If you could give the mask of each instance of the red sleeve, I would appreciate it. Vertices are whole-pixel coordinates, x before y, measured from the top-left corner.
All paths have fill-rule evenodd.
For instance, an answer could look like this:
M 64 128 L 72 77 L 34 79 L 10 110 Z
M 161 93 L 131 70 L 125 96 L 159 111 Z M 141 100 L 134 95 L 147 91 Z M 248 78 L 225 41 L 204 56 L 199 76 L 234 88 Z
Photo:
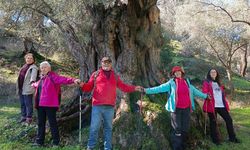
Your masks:
M 128 92 L 126 93 L 130 92 L 134 92 L 135 90 L 135 86 L 127 84 L 126 84 L 121 80 L 119 76 L 117 78 L 117 87 L 124 92 Z
M 223 85 L 221 85 L 221 89 L 224 94 L 225 98 L 226 98 L 225 86 Z
M 95 71 L 91 76 L 88 82 L 83 85 L 82 90 L 82 91 L 87 92 L 89 92 L 93 89 L 94 85 L 94 77 Z
M 203 82 L 202 91 L 204 93 L 209 93 L 209 82 L 205 81 Z

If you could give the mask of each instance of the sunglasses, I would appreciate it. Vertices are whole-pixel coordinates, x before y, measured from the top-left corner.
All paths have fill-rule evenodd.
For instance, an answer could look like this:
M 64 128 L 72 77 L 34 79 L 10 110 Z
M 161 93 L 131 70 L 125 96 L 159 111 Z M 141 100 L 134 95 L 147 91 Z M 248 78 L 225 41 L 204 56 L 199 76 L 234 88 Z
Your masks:
M 102 61 L 102 63 L 107 64 L 111 64 L 111 61 L 109 60 L 104 60 L 106 61 Z

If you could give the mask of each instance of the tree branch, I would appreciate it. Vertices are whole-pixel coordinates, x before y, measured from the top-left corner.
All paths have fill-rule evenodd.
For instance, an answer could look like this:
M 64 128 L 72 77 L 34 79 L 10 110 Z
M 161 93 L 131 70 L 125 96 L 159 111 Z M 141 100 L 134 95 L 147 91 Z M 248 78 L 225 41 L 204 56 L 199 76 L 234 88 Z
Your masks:
M 226 67 L 227 67 L 227 63 L 226 65 L 225 63 L 221 57 L 220 57 L 219 53 L 209 40 L 205 37 L 207 36 L 204 36 L 204 38 L 208 43 L 213 50 L 216 54 L 217 57 L 222 64 Z
M 58 20 L 54 18 L 50 15 L 49 14 L 38 9 L 32 7 L 26 6 L 26 8 L 30 9 L 37 12 L 38 13 L 48 18 L 54 23 L 60 26 L 61 21 Z
M 227 15 L 231 20 L 231 22 L 235 22 L 242 23 L 246 24 L 250 26 L 250 22 L 243 20 L 234 19 L 232 15 L 224 8 L 220 6 L 218 6 L 212 3 L 202 2 L 200 2 L 200 3 L 213 6 L 213 7 L 218 8 L 223 11 L 223 12 L 227 14 Z
M 58 124 L 61 124 L 59 123 L 64 122 L 71 119 L 75 118 L 79 116 L 79 112 L 76 112 L 68 116 L 62 117 L 57 119 Z M 81 115 L 85 114 L 90 108 L 90 105 L 86 105 L 86 107 L 82 110 Z
M 236 51 L 247 45 L 247 43 L 245 43 L 235 48 L 232 53 L 231 56 L 233 56 Z

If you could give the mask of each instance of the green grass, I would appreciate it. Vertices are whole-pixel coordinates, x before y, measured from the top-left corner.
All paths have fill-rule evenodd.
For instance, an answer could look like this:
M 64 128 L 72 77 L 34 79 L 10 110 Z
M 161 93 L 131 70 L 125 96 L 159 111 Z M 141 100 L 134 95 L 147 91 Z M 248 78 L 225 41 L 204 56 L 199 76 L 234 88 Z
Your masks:
M 48 138 L 46 141 L 48 145 L 44 148 L 35 148 L 31 146 L 33 141 L 28 137 L 24 137 L 15 141 L 11 138 L 23 131 L 33 127 L 32 126 L 22 125 L 18 124 L 17 122 L 19 118 L 19 103 L 12 103 L 4 104 L 3 105 L 1 101 L 0 112 L 0 150 L 31 150 L 35 149 L 40 150 L 45 149 L 52 150 L 56 149 L 65 150 L 70 150 L 79 149 L 77 142 L 77 136 L 71 137 L 76 142 L 73 144 L 69 144 L 66 146 L 58 148 L 52 148 L 49 144 Z M 235 128 L 237 136 L 242 142 L 241 144 L 236 144 L 225 142 L 221 145 L 217 146 L 212 143 L 209 138 L 204 139 L 204 143 L 210 146 L 210 150 L 229 150 L 248 149 L 250 146 L 249 138 L 250 136 L 250 107 L 244 108 L 237 108 L 231 110 L 231 114 L 234 121 Z M 228 137 L 225 129 L 225 125 L 224 123 L 221 129 L 224 138 Z M 34 127 L 33 131 L 35 136 L 36 127 Z
M 250 103 L 249 101 L 250 97 L 250 82 L 247 80 L 238 76 L 234 76 L 233 78 L 233 82 L 235 89 L 235 95 L 232 99 L 242 103 L 243 102 L 245 106 L 248 105 L 249 107 Z
M 250 108 L 248 107 L 244 108 L 239 108 L 233 109 L 231 110 L 231 114 L 233 119 L 236 133 L 237 136 L 241 141 L 243 143 L 237 144 L 227 142 L 223 142 L 221 146 L 216 146 L 209 141 L 209 145 L 211 144 L 210 150 L 244 150 L 249 149 L 250 145 L 249 139 L 250 135 Z M 224 137 L 227 137 L 227 135 L 226 131 L 224 131 L 223 134 Z M 223 130 L 225 130 L 225 125 L 224 124 Z
M 237 76 L 233 77 L 233 83 L 235 87 L 236 90 L 240 92 L 249 92 L 250 90 L 250 82 Z
M 237 108 L 232 110 L 231 112 L 233 116 L 234 121 L 237 122 L 238 125 L 243 126 L 249 128 L 249 133 L 250 131 L 250 108 L 248 107 L 244 108 Z
M 20 117 L 19 112 L 20 112 L 19 105 L 18 103 L 6 104 L 2 102 L 4 101 L 0 101 L 1 106 L 0 107 L 0 149 L 3 150 L 34 150 L 32 149 L 40 150 L 44 149 L 53 150 L 57 149 L 64 150 L 72 150 L 79 149 L 79 147 L 77 143 L 78 142 L 78 138 L 74 136 L 70 137 L 73 138 L 77 138 L 72 140 L 76 141 L 75 142 L 75 144 L 64 146 L 65 147 L 55 148 L 51 147 L 50 142 L 47 136 L 45 142 L 47 147 L 37 148 L 32 147 L 33 140 L 35 136 L 36 130 L 37 128 L 35 123 L 30 125 L 27 125 L 18 123 L 19 117 Z M 29 135 L 22 134 L 25 132 L 23 131 L 25 131 L 29 131 Z M 24 135 L 20 138 L 18 138 L 17 134 L 18 135 Z M 83 130 L 83 134 L 87 134 L 84 132 Z M 47 133 L 49 136 L 50 134 Z

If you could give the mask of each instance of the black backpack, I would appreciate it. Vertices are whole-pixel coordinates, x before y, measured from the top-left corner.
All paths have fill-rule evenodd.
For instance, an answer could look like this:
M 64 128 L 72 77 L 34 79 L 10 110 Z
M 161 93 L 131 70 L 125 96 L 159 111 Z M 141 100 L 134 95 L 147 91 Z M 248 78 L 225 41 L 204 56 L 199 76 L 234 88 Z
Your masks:
M 94 86 L 91 92 L 89 93 L 84 93 L 83 96 L 84 94 L 84 99 L 90 101 L 92 100 L 94 89 L 95 91 L 96 86 L 96 82 L 98 75 L 99 77 L 100 70 L 98 70 L 94 72 Z M 117 83 L 118 80 L 118 76 L 115 72 L 115 79 Z

